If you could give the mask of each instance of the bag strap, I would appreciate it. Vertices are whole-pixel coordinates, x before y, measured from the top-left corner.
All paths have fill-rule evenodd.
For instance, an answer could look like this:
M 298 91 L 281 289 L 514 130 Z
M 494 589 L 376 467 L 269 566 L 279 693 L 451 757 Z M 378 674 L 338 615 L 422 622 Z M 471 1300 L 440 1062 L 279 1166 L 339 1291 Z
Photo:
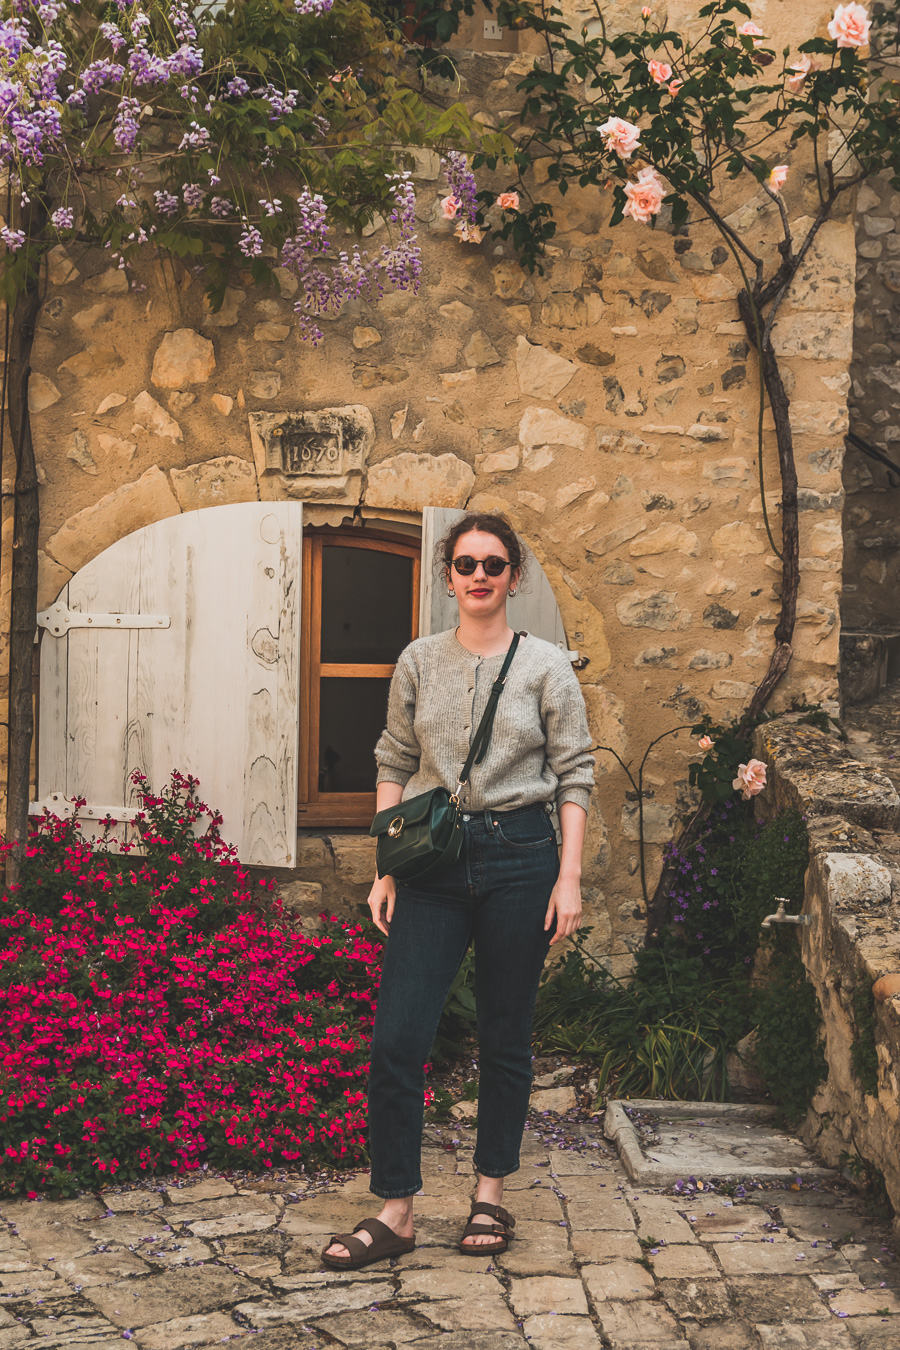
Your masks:
M 473 766 L 481 763 L 485 756 L 490 742 L 494 718 L 498 701 L 503 689 L 507 675 L 520 640 L 520 634 L 515 631 L 499 675 L 493 684 L 488 701 L 472 742 L 470 749 L 458 781 L 457 790 L 467 782 Z

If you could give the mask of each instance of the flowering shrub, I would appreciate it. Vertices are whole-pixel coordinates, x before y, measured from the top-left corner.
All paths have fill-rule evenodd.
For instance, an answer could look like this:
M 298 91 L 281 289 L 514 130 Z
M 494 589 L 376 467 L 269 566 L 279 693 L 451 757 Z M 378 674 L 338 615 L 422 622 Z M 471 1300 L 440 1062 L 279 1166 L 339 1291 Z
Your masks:
M 0 900 L 0 1139 L 4 1190 L 77 1189 L 105 1179 L 132 1180 L 156 1171 L 185 1171 L 202 1166 L 261 1168 L 280 1163 L 348 1165 L 364 1158 L 365 1078 L 381 947 L 363 938 L 361 927 L 328 919 L 320 936 L 306 936 L 293 926 L 265 880 L 255 886 L 217 830 L 220 818 L 196 797 L 196 780 L 176 775 L 160 797 L 137 778 L 143 809 L 135 824 L 142 854 L 112 851 L 108 836 L 96 844 L 82 838 L 78 820 L 41 816 L 31 836 L 21 885 Z

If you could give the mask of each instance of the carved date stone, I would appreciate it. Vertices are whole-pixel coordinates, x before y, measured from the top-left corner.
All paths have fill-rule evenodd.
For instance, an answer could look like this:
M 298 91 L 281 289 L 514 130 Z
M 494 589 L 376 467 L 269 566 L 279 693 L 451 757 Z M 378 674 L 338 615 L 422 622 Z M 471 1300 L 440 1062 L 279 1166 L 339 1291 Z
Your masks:
M 248 416 L 261 500 L 301 499 L 305 501 L 355 505 L 361 500 L 363 470 L 375 438 L 374 420 L 369 409 L 361 404 L 289 413 L 254 412 Z

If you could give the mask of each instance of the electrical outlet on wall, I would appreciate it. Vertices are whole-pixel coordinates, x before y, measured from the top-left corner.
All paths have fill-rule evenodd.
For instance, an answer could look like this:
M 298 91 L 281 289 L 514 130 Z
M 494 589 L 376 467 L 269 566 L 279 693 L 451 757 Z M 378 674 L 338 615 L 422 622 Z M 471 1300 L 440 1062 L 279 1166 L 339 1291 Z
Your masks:
M 503 29 L 495 19 L 486 19 L 484 22 L 484 39 L 487 41 L 503 41 L 505 35 Z

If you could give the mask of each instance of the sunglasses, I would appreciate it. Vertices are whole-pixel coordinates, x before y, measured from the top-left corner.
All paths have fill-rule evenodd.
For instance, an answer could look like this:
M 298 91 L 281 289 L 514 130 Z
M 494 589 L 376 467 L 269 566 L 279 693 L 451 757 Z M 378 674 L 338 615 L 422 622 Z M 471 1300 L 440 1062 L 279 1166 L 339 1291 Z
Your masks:
M 483 567 L 486 576 L 499 577 L 507 567 L 511 566 L 510 561 L 497 556 L 491 556 L 485 559 L 475 559 L 468 555 L 462 555 L 452 560 L 452 566 L 461 576 L 471 576 L 480 563 Z

